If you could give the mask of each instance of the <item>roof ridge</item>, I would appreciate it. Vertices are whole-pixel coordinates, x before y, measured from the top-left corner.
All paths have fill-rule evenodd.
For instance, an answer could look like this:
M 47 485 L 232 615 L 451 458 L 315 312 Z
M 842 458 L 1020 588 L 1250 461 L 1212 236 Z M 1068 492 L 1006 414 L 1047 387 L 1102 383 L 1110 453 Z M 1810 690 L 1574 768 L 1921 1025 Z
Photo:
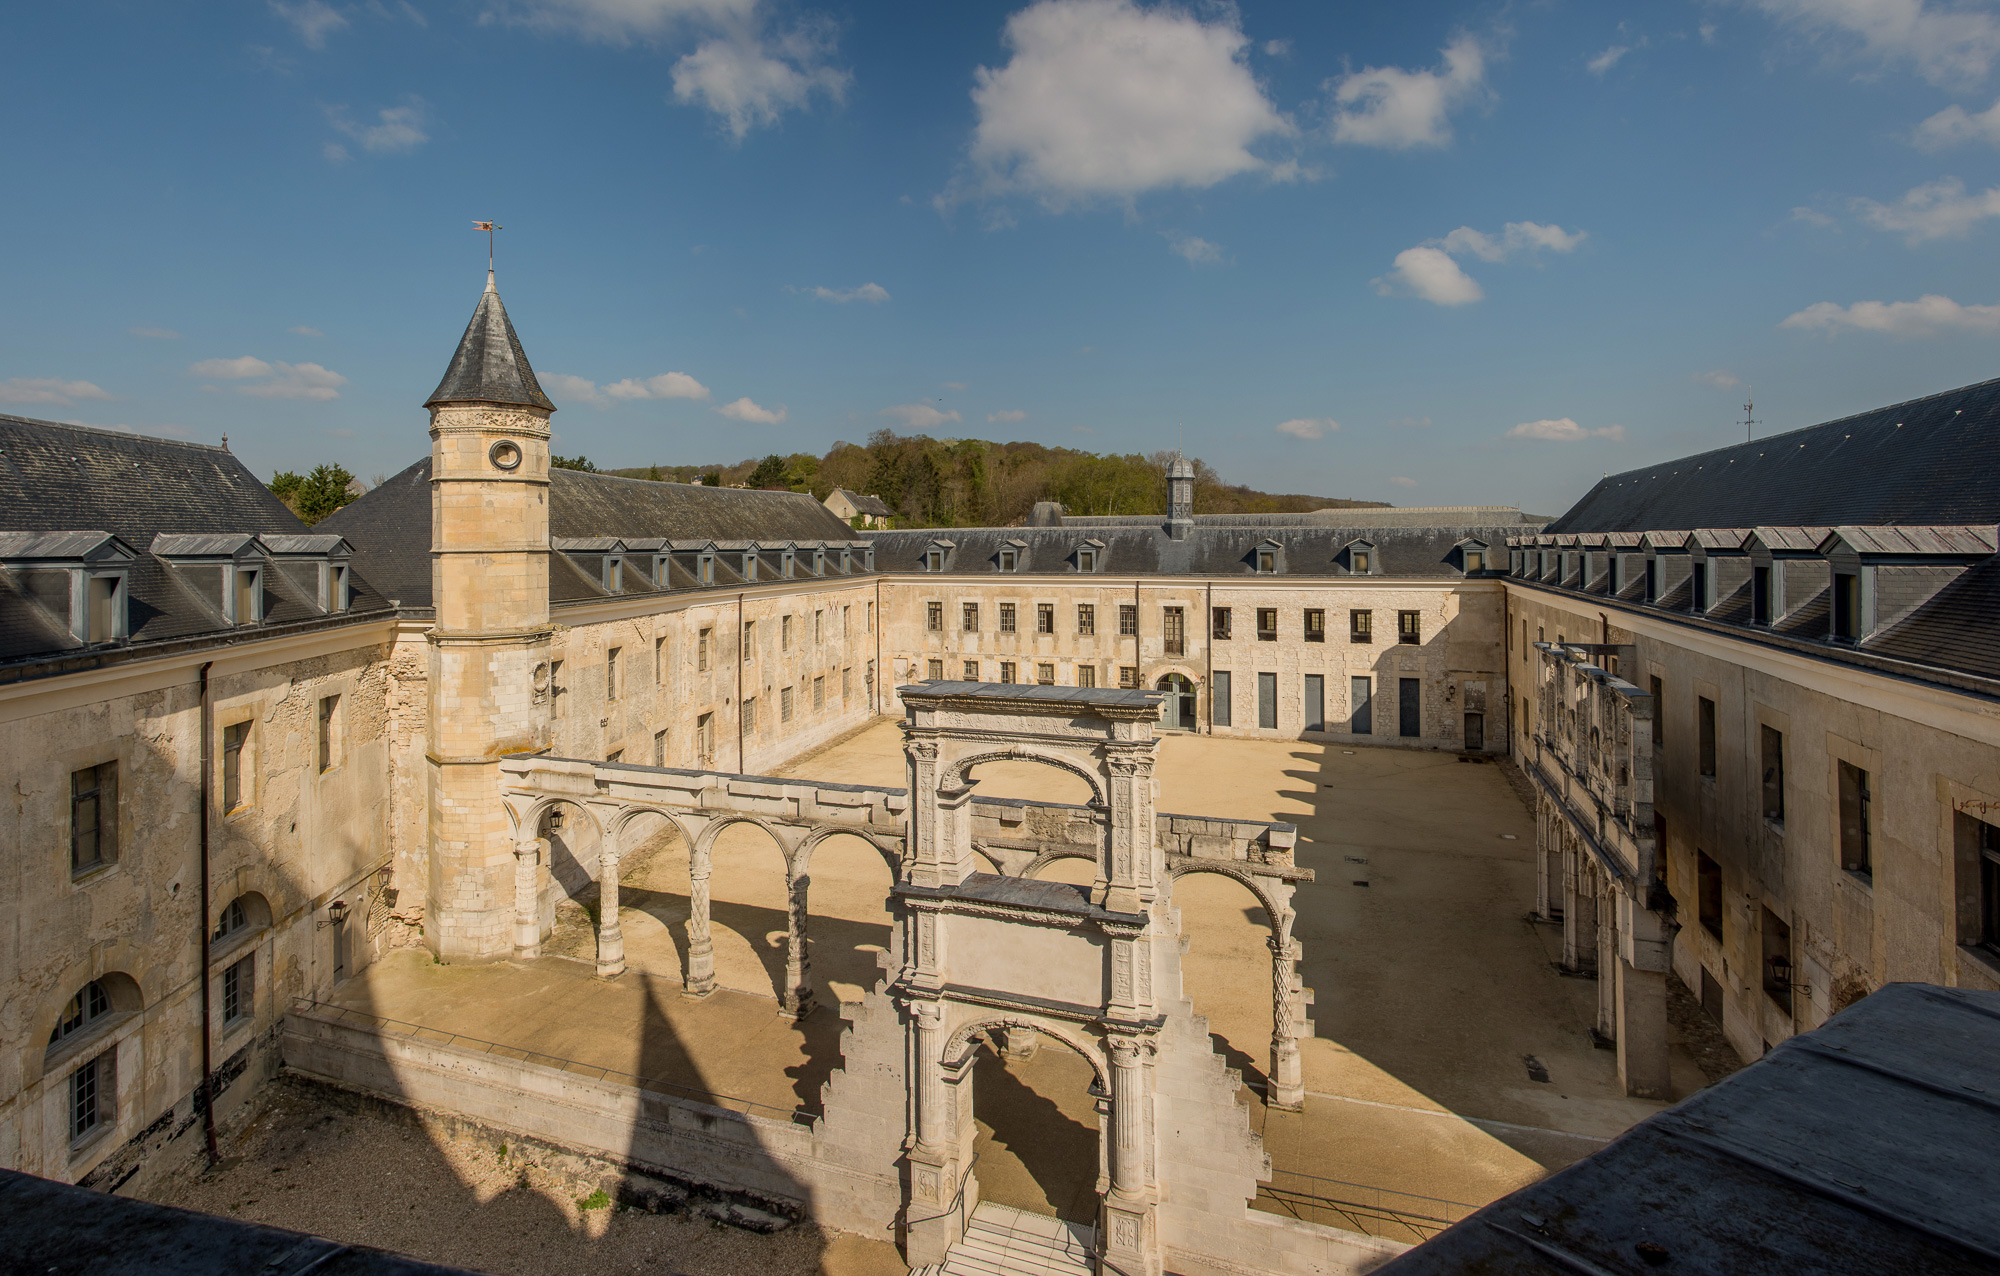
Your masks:
M 26 417 L 0 412 L 0 423 L 11 423 L 44 427 L 50 427 L 179 447 L 191 448 L 236 455 L 224 446 L 138 433 L 137 431 Z
M 562 472 L 581 476 L 588 479 L 680 488 L 696 488 L 710 491 L 799 496 L 811 497 L 811 493 L 783 492 L 774 492 L 769 489 L 755 489 L 724 486 L 716 487 L 698 483 L 688 483 L 672 480 L 658 480 L 586 470 L 577 470 L 566 467 L 552 467 L 550 473 Z

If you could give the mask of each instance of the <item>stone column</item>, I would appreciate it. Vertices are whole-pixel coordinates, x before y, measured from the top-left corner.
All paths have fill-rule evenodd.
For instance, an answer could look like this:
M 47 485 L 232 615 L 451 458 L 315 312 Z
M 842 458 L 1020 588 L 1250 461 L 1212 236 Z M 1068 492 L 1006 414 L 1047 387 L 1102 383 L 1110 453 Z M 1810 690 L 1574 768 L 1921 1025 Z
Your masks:
M 1298 1044 L 1293 990 L 1296 962 L 1296 945 L 1288 938 L 1293 917 L 1288 912 L 1283 919 L 1281 933 L 1266 941 L 1272 953 L 1273 1028 L 1267 1102 L 1270 1107 L 1293 1111 L 1302 1111 L 1304 1095 L 1301 1052 Z
M 691 996 L 705 996 L 714 991 L 716 985 L 710 921 L 710 899 L 709 882 L 711 866 L 710 853 L 705 837 L 698 835 L 693 845 L 690 864 L 690 900 L 688 970 L 684 991 Z
M 1598 1009 L 1596 1031 L 1601 1039 L 1616 1040 L 1618 1033 L 1616 1006 L 1616 979 L 1612 970 L 1617 960 L 1617 923 L 1614 899 L 1616 888 L 1607 879 L 1607 875 L 1598 873 L 1599 888 L 1591 900 L 1597 920 L 1596 968 L 1598 972 Z
M 1562 919 L 1563 861 L 1557 846 L 1548 800 L 1539 796 L 1536 805 L 1536 849 L 1537 861 L 1536 884 L 1537 888 L 1536 919 L 1545 922 L 1556 922 Z
M 1616 965 L 1617 1058 L 1621 1085 L 1629 1096 L 1667 1100 L 1672 1098 L 1667 1035 L 1666 984 L 1676 926 L 1659 913 L 1644 907 L 1621 890 L 1616 892 L 1618 959 Z
M 538 838 L 516 839 L 514 846 L 515 867 L 514 884 L 514 955 L 521 960 L 539 957 L 540 935 L 538 900 L 538 868 L 541 858 L 542 841 Z
M 1573 972 L 1585 970 L 1594 964 L 1596 947 L 1596 912 L 1591 878 L 1594 864 L 1571 830 L 1562 824 L 1559 828 L 1564 849 L 1565 878 L 1563 967 Z
M 1106 839 L 1107 861 L 1099 864 L 1099 877 L 1106 887 L 1104 906 L 1114 912 L 1142 913 L 1156 896 L 1161 871 L 1152 806 L 1153 741 L 1122 743 L 1106 755 L 1108 826 Z
M 1155 1276 L 1163 1270 L 1155 1233 L 1152 1196 L 1147 1179 L 1147 1143 L 1151 1135 L 1150 1100 L 1146 1085 L 1145 1055 L 1151 1052 L 1150 1042 L 1120 1037 L 1106 1041 L 1111 1059 L 1112 1115 L 1110 1167 L 1111 1188 L 1103 1203 L 1104 1230 L 1099 1242 L 1102 1270 L 1130 1276 Z
M 934 1157 L 942 1155 L 946 1138 L 944 1105 L 945 1097 L 941 1065 L 943 1010 L 937 1003 L 920 1003 L 910 1007 L 914 1025 L 916 1060 L 917 1149 Z
M 788 923 L 784 995 L 781 1000 L 782 1008 L 795 1019 L 802 1019 L 813 1011 L 815 1000 L 809 965 L 808 938 L 808 909 L 809 875 L 799 874 L 788 883 Z
M 942 1262 L 948 1249 L 960 1239 L 963 1229 L 964 1206 L 961 1196 L 955 1137 L 950 1125 L 942 1049 L 944 1040 L 944 1008 L 938 1002 L 906 1002 L 909 1026 L 911 1082 L 915 1127 L 906 1157 L 905 1209 L 902 1217 L 905 1257 L 914 1269 Z
M 615 835 L 607 828 L 600 845 L 600 862 L 597 975 L 603 978 L 614 978 L 625 972 L 625 964 L 620 916 L 620 893 L 619 886 L 620 852 Z

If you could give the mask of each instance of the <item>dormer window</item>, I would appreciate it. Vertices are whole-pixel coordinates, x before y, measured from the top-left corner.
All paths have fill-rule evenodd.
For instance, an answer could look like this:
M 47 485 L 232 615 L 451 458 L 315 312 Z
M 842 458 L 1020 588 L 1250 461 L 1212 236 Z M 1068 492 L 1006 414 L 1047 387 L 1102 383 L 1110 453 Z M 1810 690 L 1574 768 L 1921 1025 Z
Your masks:
M 1373 573 L 1377 563 L 1373 542 L 1363 539 L 1349 543 L 1343 551 L 1348 572 L 1355 575 L 1368 575 Z
M 1369 550 L 1356 550 L 1351 557 L 1354 572 L 1358 574 L 1367 574 L 1371 569 L 1371 555 Z
M 1273 547 L 1260 547 L 1255 554 L 1256 571 L 1261 574 L 1274 574 L 1278 571 L 1277 550 Z
M 932 549 L 926 552 L 926 570 L 932 572 L 940 572 L 944 571 L 945 553 L 942 549 Z
M 1005 573 L 1011 573 L 1018 570 L 1018 552 L 1010 547 L 999 550 L 998 557 L 998 571 Z
M 603 562 L 603 586 L 608 593 L 618 593 L 622 591 L 623 558 L 615 555 L 607 555 Z
M 1484 570 L 1484 554 L 1482 550 L 1468 549 L 1464 555 L 1465 570 L 1466 574 L 1474 574 Z
M 348 564 L 343 563 L 329 563 L 321 565 L 321 579 L 320 604 L 323 610 L 330 612 L 343 612 L 349 610 L 351 603 L 351 590 Z
M 754 548 L 743 552 L 743 570 L 742 574 L 746 582 L 755 582 L 758 577 L 759 556 Z
M 1077 556 L 1077 565 L 1079 573 L 1090 573 L 1095 572 L 1097 565 L 1097 550 L 1088 548 L 1078 550 Z
M 1833 614 L 1832 619 L 1832 636 L 1835 641 L 1853 642 L 1858 640 L 1861 634 L 1862 592 L 1860 574 L 1852 572 L 1834 572 L 1832 579 Z
M 713 585 L 715 581 L 715 555 L 711 553 L 702 553 L 699 558 L 699 580 L 702 585 Z
M 864 570 L 870 572 L 875 571 L 874 550 L 872 546 L 863 550 L 864 560 Z
M 826 552 L 824 548 L 815 548 L 813 552 L 812 571 L 815 576 L 824 576 L 826 569 Z
M 261 623 L 263 616 L 262 570 L 258 567 L 233 564 L 225 568 L 227 587 L 225 592 L 226 618 L 231 624 L 240 626 Z
M 782 553 L 782 576 L 787 579 L 793 578 L 795 574 L 796 551 L 787 547 Z

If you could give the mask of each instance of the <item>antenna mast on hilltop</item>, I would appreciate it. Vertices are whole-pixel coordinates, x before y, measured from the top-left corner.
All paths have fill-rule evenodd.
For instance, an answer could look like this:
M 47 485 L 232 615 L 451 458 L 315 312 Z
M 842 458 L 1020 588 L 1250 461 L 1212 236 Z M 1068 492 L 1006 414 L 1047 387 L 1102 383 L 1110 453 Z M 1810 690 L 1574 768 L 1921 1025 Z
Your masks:
M 1745 417 L 1740 423 L 1746 427 L 1746 442 L 1751 441 L 1751 427 L 1759 423 L 1753 416 L 1754 402 L 1754 396 L 1747 393 L 1744 407 Z

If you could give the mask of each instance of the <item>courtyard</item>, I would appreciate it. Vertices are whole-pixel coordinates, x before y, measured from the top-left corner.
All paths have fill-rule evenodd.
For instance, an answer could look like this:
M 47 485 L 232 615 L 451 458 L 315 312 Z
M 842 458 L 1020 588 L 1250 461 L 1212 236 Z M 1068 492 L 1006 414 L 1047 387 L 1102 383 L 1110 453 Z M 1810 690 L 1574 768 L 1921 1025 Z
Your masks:
M 1407 1241 L 1589 1153 L 1662 1105 L 1621 1095 L 1612 1052 L 1593 1046 L 1595 984 L 1556 973 L 1560 931 L 1533 921 L 1533 822 L 1501 764 L 1439 752 L 1223 739 L 1173 733 L 1161 740 L 1157 771 L 1160 811 L 1297 823 L 1299 864 L 1317 874 L 1295 897 L 1303 982 L 1314 991 L 1316 1035 L 1302 1043 L 1307 1097 L 1303 1113 L 1266 1110 L 1261 1096 L 1271 1034 L 1267 927 L 1250 893 L 1228 878 L 1192 875 L 1174 886 L 1184 934 L 1183 985 L 1220 1051 L 1246 1082 L 1238 1096 L 1271 1157 L 1274 1178 L 1256 1206 Z M 627 853 L 621 879 L 627 973 L 612 981 L 595 977 L 594 888 L 560 910 L 557 930 L 538 961 L 477 966 L 440 965 L 419 949 L 393 953 L 339 987 L 336 1003 L 393 1031 L 450 1035 L 560 1067 L 624 1076 L 762 1116 L 817 1112 L 822 1084 L 839 1063 L 839 1001 L 854 1001 L 879 978 L 878 958 L 889 940 L 889 864 L 862 840 L 836 836 L 815 853 L 810 896 L 810 961 L 819 1007 L 797 1022 L 779 1012 L 787 905 L 780 853 L 762 830 L 737 824 L 716 844 L 711 885 L 717 992 L 701 1000 L 682 995 L 689 885 L 687 848 L 669 831 Z M 982 1198 L 1083 1223 L 1093 1219 L 1098 1120 L 1086 1065 L 1058 1045 L 1017 1057 L 982 1056 L 974 1079 Z M 793 765 L 786 774 L 856 784 L 903 784 L 901 730 L 885 719 Z M 980 794 L 1070 803 L 1085 796 L 1076 778 L 1025 762 L 981 766 Z M 1694 1054 L 1674 1045 L 1676 1098 L 1705 1083 Z M 1056 863 L 1045 875 L 1088 882 L 1088 863 Z

